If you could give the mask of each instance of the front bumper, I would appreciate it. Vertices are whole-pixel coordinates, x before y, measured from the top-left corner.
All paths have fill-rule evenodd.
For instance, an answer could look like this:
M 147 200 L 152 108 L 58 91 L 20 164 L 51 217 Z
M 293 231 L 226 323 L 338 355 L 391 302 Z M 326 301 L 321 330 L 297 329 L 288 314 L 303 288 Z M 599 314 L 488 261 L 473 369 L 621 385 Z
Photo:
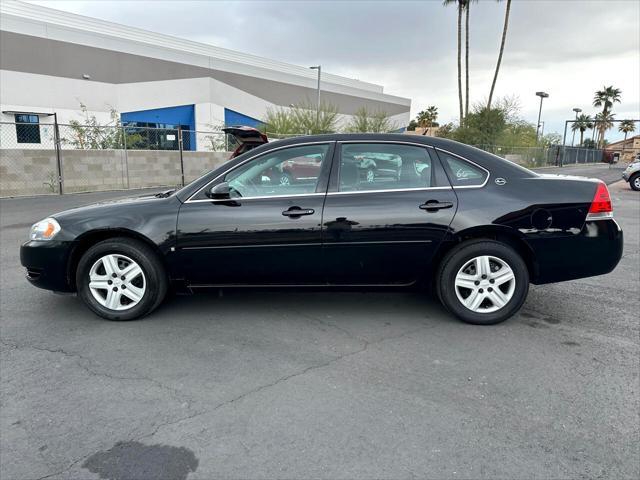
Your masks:
M 20 249 L 20 259 L 21 263 L 27 270 L 26 278 L 33 285 L 40 288 L 61 292 L 71 292 L 75 291 L 68 269 L 70 256 L 74 246 L 74 242 L 68 242 L 52 240 L 50 241 L 29 241 L 23 244 Z
M 624 180 L 628 182 L 629 180 L 629 173 L 625 171 L 624 173 L 623 171 L 622 177 Z

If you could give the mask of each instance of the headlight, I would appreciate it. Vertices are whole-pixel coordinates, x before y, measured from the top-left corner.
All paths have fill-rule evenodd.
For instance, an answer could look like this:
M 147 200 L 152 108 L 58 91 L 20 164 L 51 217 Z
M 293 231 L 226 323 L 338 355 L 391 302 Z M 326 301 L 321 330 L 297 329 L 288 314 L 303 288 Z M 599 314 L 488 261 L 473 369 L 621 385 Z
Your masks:
M 47 218 L 39 222 L 38 222 L 31 227 L 30 234 L 30 240 L 38 240 L 45 241 L 53 239 L 61 229 L 60 225 L 55 219 L 51 218 Z

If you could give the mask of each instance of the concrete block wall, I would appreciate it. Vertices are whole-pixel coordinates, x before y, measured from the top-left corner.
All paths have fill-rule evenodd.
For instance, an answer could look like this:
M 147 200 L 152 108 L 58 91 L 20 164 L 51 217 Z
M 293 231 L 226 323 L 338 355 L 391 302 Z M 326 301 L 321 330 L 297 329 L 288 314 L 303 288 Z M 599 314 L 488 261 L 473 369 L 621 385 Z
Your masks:
M 27 195 L 44 195 L 57 193 L 57 171 L 55 150 L 25 149 L 4 149 L 0 150 L 0 197 Z
M 180 155 L 178 151 L 118 150 L 62 150 L 61 158 L 64 193 L 129 189 L 160 186 L 178 186 L 181 182 Z M 57 194 L 57 171 L 55 150 L 15 149 L 0 149 L 0 197 Z M 186 184 L 225 162 L 230 157 L 230 152 L 183 152 L 185 179 Z

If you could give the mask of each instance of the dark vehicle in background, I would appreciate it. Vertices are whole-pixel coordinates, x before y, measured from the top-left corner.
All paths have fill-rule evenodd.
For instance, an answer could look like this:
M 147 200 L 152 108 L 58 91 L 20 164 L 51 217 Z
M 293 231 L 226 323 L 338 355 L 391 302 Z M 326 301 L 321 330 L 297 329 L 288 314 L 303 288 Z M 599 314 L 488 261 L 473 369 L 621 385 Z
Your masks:
M 233 138 L 234 141 L 237 145 L 230 158 L 234 158 L 255 148 L 268 142 L 267 136 L 255 128 L 246 126 L 232 126 L 221 129 L 223 132 Z
M 335 134 L 293 138 L 256 146 L 177 191 L 92 205 L 55 214 L 33 225 L 29 239 L 21 248 L 21 263 L 26 267 L 28 280 L 37 287 L 64 292 L 76 292 L 93 312 L 110 320 L 130 320 L 144 316 L 160 305 L 168 288 L 183 292 L 238 286 L 367 288 L 372 287 L 401 288 L 431 286 L 450 313 L 471 324 L 494 324 L 515 315 L 525 301 L 530 283 L 541 284 L 609 273 L 622 256 L 623 234 L 615 220 L 607 186 L 599 180 L 551 175 L 540 175 L 483 151 L 445 139 L 387 134 Z M 363 158 L 387 162 L 388 176 L 362 177 Z M 273 172 L 287 172 L 303 160 L 309 168 L 287 184 L 272 179 Z

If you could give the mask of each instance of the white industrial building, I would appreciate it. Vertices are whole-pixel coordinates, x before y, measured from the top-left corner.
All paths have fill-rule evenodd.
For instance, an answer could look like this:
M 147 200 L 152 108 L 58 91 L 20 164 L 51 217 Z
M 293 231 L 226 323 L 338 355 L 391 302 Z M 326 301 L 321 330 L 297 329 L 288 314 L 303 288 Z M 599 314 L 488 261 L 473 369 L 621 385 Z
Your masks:
M 264 118 L 267 108 L 308 102 L 315 104 L 317 72 L 305 66 L 298 66 L 200 43 L 21 2 L 3 0 L 0 4 L 0 122 L 23 121 L 42 124 L 53 123 L 53 112 L 61 125 L 82 118 L 81 104 L 103 124 L 109 123 L 111 108 L 120 113 L 123 123 L 130 125 L 211 131 L 225 124 L 255 124 Z M 322 100 L 338 107 L 340 115 L 347 118 L 363 106 L 372 111 L 385 111 L 399 128 L 409 123 L 410 99 L 384 94 L 382 86 L 323 72 L 321 78 Z M 29 149 L 17 131 L 14 138 L 2 137 L 3 147 L 15 142 Z M 201 149 L 192 144 L 189 149 Z

